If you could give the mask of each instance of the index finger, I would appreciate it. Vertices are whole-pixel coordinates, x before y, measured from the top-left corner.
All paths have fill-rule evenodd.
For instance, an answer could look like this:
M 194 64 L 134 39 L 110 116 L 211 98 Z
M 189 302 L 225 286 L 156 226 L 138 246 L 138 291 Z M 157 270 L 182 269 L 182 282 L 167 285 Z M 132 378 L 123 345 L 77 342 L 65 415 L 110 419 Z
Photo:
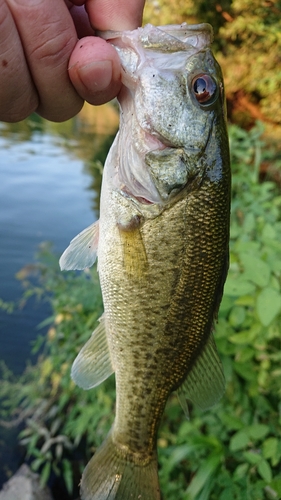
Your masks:
M 70 81 L 67 70 L 69 58 L 77 41 L 77 34 L 70 14 L 63 0 L 17 0 L 8 0 L 9 7 L 15 20 L 33 82 L 36 88 L 39 98 L 39 103 L 36 111 L 47 119 L 55 121 L 62 121 L 68 119 L 79 111 L 83 105 L 83 101 L 78 95 Z
M 143 11 L 145 0 L 86 0 L 85 4 L 88 15 L 89 15 L 90 21 L 94 29 L 103 31 L 106 30 L 132 30 L 140 26 L 141 27 Z

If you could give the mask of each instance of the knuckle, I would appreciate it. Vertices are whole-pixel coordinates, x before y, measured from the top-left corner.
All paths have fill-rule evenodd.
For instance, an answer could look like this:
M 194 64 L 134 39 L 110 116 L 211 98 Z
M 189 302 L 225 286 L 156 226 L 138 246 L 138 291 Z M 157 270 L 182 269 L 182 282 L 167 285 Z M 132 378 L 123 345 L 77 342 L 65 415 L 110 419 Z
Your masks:
M 38 61 L 39 60 L 41 65 L 48 66 L 57 67 L 63 64 L 67 64 L 69 58 L 74 44 L 68 30 L 62 30 L 54 35 L 55 31 L 54 26 L 49 24 L 41 34 L 39 42 L 28 55 L 28 57 L 30 60 L 34 59 Z

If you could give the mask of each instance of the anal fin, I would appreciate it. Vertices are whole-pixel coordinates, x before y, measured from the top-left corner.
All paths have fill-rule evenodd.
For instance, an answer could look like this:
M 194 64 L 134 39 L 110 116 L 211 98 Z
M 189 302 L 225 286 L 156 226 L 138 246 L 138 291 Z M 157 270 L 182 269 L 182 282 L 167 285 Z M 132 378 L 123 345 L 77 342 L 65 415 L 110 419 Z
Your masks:
M 71 372 L 71 377 L 78 386 L 86 390 L 90 389 L 97 386 L 109 377 L 114 371 L 111 361 L 108 343 L 106 338 L 105 323 L 104 316 L 101 316 L 100 323 L 93 333 L 91 337 L 83 347 L 74 361 Z
M 178 394 L 179 400 L 188 419 L 189 416 L 187 400 L 189 400 L 201 409 L 206 410 L 214 405 L 220 400 L 224 393 L 225 389 L 225 380 L 222 365 L 218 354 L 213 335 L 211 334 L 203 350 L 196 360 L 192 369 L 188 374 L 182 385 L 178 390 Z

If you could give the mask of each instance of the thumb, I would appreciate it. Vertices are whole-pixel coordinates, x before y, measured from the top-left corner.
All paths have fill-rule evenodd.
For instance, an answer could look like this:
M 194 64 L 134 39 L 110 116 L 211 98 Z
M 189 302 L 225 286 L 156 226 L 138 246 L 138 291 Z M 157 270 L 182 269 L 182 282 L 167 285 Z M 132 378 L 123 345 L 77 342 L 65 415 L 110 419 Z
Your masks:
M 98 105 L 105 103 L 114 98 L 119 92 L 121 88 L 121 70 L 119 57 L 115 49 L 108 43 L 98 37 L 85 37 L 78 42 L 72 53 L 69 63 L 69 75 L 72 83 L 80 96 L 91 104 Z

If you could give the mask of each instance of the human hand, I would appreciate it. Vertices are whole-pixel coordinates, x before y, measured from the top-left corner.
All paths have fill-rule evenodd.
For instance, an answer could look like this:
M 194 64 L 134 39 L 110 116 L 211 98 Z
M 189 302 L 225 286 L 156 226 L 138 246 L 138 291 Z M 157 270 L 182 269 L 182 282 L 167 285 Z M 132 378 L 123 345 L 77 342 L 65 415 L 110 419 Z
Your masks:
M 108 101 L 117 95 L 121 87 L 119 58 L 114 48 L 108 43 L 98 37 L 94 37 L 94 30 L 112 30 L 135 29 L 141 22 L 144 0 L 0 0 L 0 120 L 10 122 L 20 121 L 35 111 L 45 118 L 54 121 L 64 121 L 78 113 L 85 99 L 92 104 L 101 104 Z

